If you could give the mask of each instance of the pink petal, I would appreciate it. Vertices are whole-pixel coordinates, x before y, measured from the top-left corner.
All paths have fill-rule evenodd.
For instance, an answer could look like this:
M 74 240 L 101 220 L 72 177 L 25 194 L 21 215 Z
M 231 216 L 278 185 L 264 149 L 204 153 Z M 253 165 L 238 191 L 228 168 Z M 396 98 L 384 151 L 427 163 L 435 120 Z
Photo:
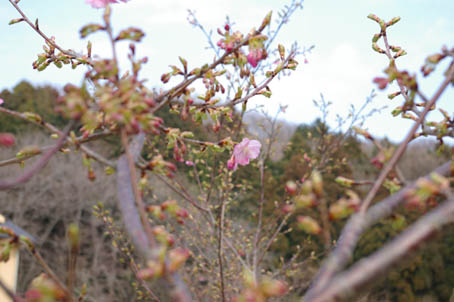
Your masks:
M 247 56 L 247 60 L 249 64 L 253 67 L 256 67 L 258 64 L 258 62 L 254 54 L 253 53 L 249 53 Z
M 1 106 L 4 102 L 4 101 L 1 97 L 0 99 L 0 104 Z
M 249 143 L 248 148 L 249 154 L 248 154 L 250 159 L 254 159 L 257 158 L 260 153 L 261 145 L 261 144 L 259 141 L 255 140 L 251 140 Z
M 90 4 L 93 8 L 103 8 L 108 5 L 106 4 L 113 3 L 118 3 L 118 1 L 116 0 L 86 0 L 86 3 Z M 126 2 L 130 0 L 121 0 L 122 2 Z
M 234 171 L 236 170 L 238 165 L 235 161 L 235 157 L 233 156 L 228 160 L 227 164 L 227 168 L 230 170 L 234 170 Z
M 260 142 L 256 140 L 250 140 L 246 138 L 244 138 L 241 143 L 237 144 L 234 148 L 233 157 L 235 158 L 235 162 L 241 165 L 245 165 L 249 164 L 250 159 L 255 159 L 259 155 L 261 146 Z

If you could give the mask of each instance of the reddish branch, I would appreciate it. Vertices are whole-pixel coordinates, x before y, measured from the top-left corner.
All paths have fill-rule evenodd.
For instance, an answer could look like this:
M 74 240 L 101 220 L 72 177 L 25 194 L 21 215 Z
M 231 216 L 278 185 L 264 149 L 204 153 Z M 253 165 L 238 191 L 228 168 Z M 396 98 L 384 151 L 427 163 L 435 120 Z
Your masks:
M 136 206 L 135 196 L 133 192 L 133 187 L 137 184 L 132 182 L 127 155 L 125 154 L 120 157 L 117 164 L 117 188 L 119 207 L 122 214 L 126 229 L 131 238 L 134 245 L 143 256 L 147 256 L 150 244 L 149 240 L 142 224 L 141 219 Z M 135 137 L 135 138 L 129 149 L 132 155 L 134 161 L 139 156 L 142 149 L 145 135 L 142 133 Z
M 140 194 L 137 190 L 137 182 L 135 178 L 135 163 L 139 157 L 145 140 L 145 134 L 141 133 L 136 136 L 130 145 L 127 141 L 126 132 L 122 131 L 122 141 L 127 153 L 119 158 L 117 166 L 117 188 L 120 210 L 122 214 L 126 229 L 139 253 L 146 259 L 152 259 L 152 247 L 155 245 L 154 238 L 151 233 L 150 228 L 143 205 Z M 178 273 L 173 273 L 166 276 L 166 280 L 173 285 L 173 293 L 176 302 L 188 302 L 192 301 L 191 295 L 185 283 Z
M 67 142 L 71 144 L 76 144 L 81 150 L 83 152 L 90 157 L 103 164 L 112 167 L 115 165 L 113 163 L 97 153 L 86 146 L 81 144 L 89 141 L 94 140 L 101 137 L 107 136 L 111 134 L 111 131 L 105 130 L 94 134 L 90 136 L 86 139 L 80 139 L 73 140 L 68 137 Z M 62 133 L 58 128 L 51 124 L 47 122 L 34 120 L 29 118 L 23 113 L 0 107 L 0 112 L 11 115 L 11 116 L 16 117 L 34 124 L 45 128 L 51 132 L 58 134 L 60 137 Z
M 66 127 L 64 131 L 60 135 L 60 137 L 55 146 L 46 152 L 44 156 L 31 168 L 22 175 L 15 178 L 15 179 L 3 181 L 0 181 L 0 190 L 5 190 L 27 182 L 29 180 L 40 170 L 47 164 L 52 157 L 62 146 L 65 141 L 68 134 L 74 122 L 72 120 Z

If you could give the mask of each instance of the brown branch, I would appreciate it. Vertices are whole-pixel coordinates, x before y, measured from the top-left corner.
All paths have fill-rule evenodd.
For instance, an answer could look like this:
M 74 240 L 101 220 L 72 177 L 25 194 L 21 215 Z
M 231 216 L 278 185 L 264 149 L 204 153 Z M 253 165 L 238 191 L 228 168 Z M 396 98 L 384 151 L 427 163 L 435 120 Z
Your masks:
M 292 214 L 287 214 L 276 229 L 271 237 L 267 242 L 264 247 L 260 256 L 257 263 L 260 264 L 265 256 L 266 254 L 266 253 L 276 238 L 280 233 L 280 232 L 285 225 L 286 225 L 288 219 L 291 215 Z
M 47 146 L 41 147 L 32 154 L 28 154 L 22 157 L 18 158 L 16 157 L 1 161 L 0 162 L 0 167 L 23 162 L 45 152 L 50 149 L 51 149 L 55 146 L 53 145 L 49 145 Z M 81 136 L 72 141 L 76 144 L 78 145 L 97 139 L 97 138 L 106 136 L 111 135 L 111 133 L 106 131 L 102 131 L 104 132 L 95 133 L 86 138 L 85 138 Z M 70 144 L 69 140 L 67 139 L 61 147 L 62 148 L 69 146 Z M 109 162 L 111 165 L 108 166 L 113 166 L 113 164 Z M 105 161 L 109 161 L 106 158 Z
M 135 169 L 133 170 L 134 174 L 130 172 L 130 161 L 128 158 L 132 158 L 133 161 L 138 158 L 144 142 L 145 134 L 141 133 L 136 136 L 131 146 L 127 147 L 127 153 L 120 157 L 117 164 L 117 190 L 119 206 L 126 229 L 139 253 L 148 258 L 148 253 L 151 242 L 147 232 L 145 232 L 142 218 L 136 206 L 136 196 L 134 192 L 137 188 L 137 182 L 133 182 L 133 176 L 135 180 Z M 122 136 L 122 140 L 124 140 L 123 135 Z
M 252 247 L 253 248 L 252 255 L 252 269 L 254 273 L 254 277 L 257 278 L 258 276 L 258 259 L 260 235 L 262 229 L 263 209 L 265 197 L 264 170 L 264 160 L 262 157 L 260 164 L 260 188 L 261 186 L 260 193 L 259 208 L 258 219 L 258 223 L 257 223 L 255 235 Z
M 0 288 L 13 300 L 11 301 L 18 302 L 24 302 L 25 300 L 25 299 L 16 294 L 7 286 L 6 285 L 0 277 Z
M 224 227 L 225 207 L 225 200 L 223 200 L 221 205 L 221 209 L 219 221 L 218 236 L 218 256 L 220 275 L 220 287 L 222 302 L 226 302 L 225 291 L 224 281 L 223 260 L 223 254 L 222 256 L 223 248 Z
M 202 78 L 209 70 L 213 70 L 217 66 L 223 63 L 226 58 L 233 53 L 238 50 L 243 46 L 248 44 L 250 39 L 256 35 L 260 34 L 263 31 L 267 24 L 262 23 L 258 30 L 252 35 L 250 35 L 234 47 L 230 52 L 226 52 L 218 59 L 205 68 L 203 66 L 201 69 L 202 71 L 197 75 L 195 75 L 191 78 L 183 80 L 181 83 L 169 90 L 159 96 L 156 100 L 159 104 L 153 109 L 152 113 L 156 112 L 169 102 L 174 98 L 178 96 L 190 85 L 196 80 Z
M 440 230 L 441 227 L 450 223 L 454 223 L 454 200 L 448 200 L 421 218 L 407 229 L 401 234 L 372 255 L 361 260 L 346 271 L 339 274 L 331 280 L 323 290 L 318 292 L 304 300 L 307 302 L 329 302 L 352 295 L 377 278 L 380 273 L 384 273 L 387 269 L 394 265 L 400 260 L 408 257 L 409 253 L 413 252 Z
M 29 122 L 39 126 L 43 127 L 53 133 L 57 133 L 60 137 L 63 133 L 58 128 L 51 124 L 47 122 L 34 120 L 30 119 L 23 113 L 0 107 L 0 112 L 2 112 Z M 76 140 L 74 143 L 79 144 L 81 150 L 90 157 L 98 161 L 99 162 L 111 167 L 113 167 L 116 165 L 114 163 L 106 159 L 97 153 L 86 146 L 80 144 L 84 142 L 84 140 L 80 141 Z M 88 141 L 101 137 L 106 136 L 111 134 L 111 132 L 107 130 L 103 131 L 98 134 L 94 134 L 92 139 L 85 140 Z M 70 144 L 74 142 L 68 136 L 67 140 Z
M 25 15 L 14 0 L 9 0 L 9 1 L 13 7 L 17 10 L 22 17 L 25 22 L 44 39 L 44 40 L 62 53 L 68 56 L 72 59 L 77 59 L 78 57 L 82 57 L 82 55 L 77 55 L 74 51 L 70 50 L 66 50 L 62 48 L 51 39 L 39 29 L 37 19 L 36 21 L 36 25 Z M 89 58 L 84 58 L 85 61 L 90 62 Z
M 379 176 L 371 189 L 362 203 L 360 208 L 360 212 L 364 213 L 367 209 L 380 188 L 389 173 L 394 167 L 398 161 L 405 151 L 408 144 L 413 138 L 417 130 L 423 122 L 425 117 L 430 110 L 433 105 L 437 102 L 439 98 L 452 80 L 454 73 L 454 62 L 451 62 L 447 75 L 445 79 L 432 98 L 426 105 L 423 111 L 408 133 L 404 140 L 394 154 L 387 164 L 382 170 Z
M 72 294 L 65 285 L 58 277 L 54 271 L 53 271 L 42 257 L 34 245 L 30 246 L 31 245 L 27 245 L 28 248 L 31 253 L 35 258 L 37 262 L 41 265 L 46 274 L 64 291 L 67 297 L 71 297 L 73 295 Z
M 25 183 L 31 179 L 35 174 L 45 166 L 56 152 L 60 149 L 64 142 L 70 130 L 74 123 L 72 120 L 66 127 L 64 131 L 60 135 L 60 137 L 54 147 L 47 151 L 47 153 L 31 168 L 22 175 L 15 178 L 15 179 L 3 181 L 0 181 L 0 190 L 5 190 L 21 184 Z
M 307 299 L 314 298 L 316 294 L 324 290 L 333 277 L 337 272 L 348 264 L 352 257 L 353 251 L 362 233 L 379 220 L 391 215 L 395 209 L 403 203 L 407 194 L 416 187 L 414 182 L 398 192 L 377 203 L 373 206 L 365 213 L 359 213 L 352 216 L 342 231 L 335 249 L 324 263 L 317 275 L 312 283 L 311 287 L 305 296 Z M 451 173 L 451 168 L 452 162 L 448 161 L 423 178 L 430 179 L 433 172 L 441 175 L 447 175 Z

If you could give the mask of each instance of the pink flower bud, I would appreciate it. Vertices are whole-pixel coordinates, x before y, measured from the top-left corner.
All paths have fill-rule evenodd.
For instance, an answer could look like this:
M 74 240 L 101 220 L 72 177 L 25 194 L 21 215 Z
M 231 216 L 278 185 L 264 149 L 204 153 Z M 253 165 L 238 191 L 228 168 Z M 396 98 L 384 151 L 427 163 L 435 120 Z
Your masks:
M 15 143 L 15 139 L 14 135 L 13 135 L 9 133 L 0 133 L 0 146 L 9 147 L 13 146 Z
M 86 0 L 86 3 L 91 5 L 94 8 L 103 8 L 107 6 L 108 4 L 113 3 L 118 3 L 118 1 L 116 0 Z M 121 0 L 122 2 L 126 2 L 130 0 Z
M 373 79 L 373 82 L 377 84 L 378 88 L 382 90 L 386 88 L 388 84 L 388 79 L 386 78 L 381 77 L 377 77 Z
M 297 186 L 295 182 L 293 181 L 287 181 L 285 188 L 286 192 L 290 195 L 292 196 L 296 194 L 297 188 Z

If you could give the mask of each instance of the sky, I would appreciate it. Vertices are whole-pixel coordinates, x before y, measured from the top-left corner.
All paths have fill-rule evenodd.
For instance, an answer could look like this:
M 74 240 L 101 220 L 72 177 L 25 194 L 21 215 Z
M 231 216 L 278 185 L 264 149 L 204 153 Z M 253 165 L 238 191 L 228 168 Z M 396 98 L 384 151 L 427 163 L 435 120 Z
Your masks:
M 273 95 L 271 99 L 256 98 L 253 103 L 261 105 L 272 115 L 280 105 L 288 105 L 287 112 L 280 117 L 294 123 L 310 123 L 321 114 L 313 104 L 323 94 L 325 100 L 332 102 L 328 122 L 334 127 L 336 115 L 347 117 L 351 105 L 359 109 L 375 87 L 372 81 L 374 77 L 381 76 L 388 62 L 384 55 L 379 55 L 371 49 L 371 38 L 379 29 L 378 24 L 366 18 L 369 13 L 373 13 L 386 20 L 399 15 L 402 20 L 388 30 L 390 43 L 404 48 L 408 54 L 397 61 L 398 67 L 417 74 L 421 88 L 429 98 L 433 95 L 442 79 L 443 67 L 428 78 L 423 78 L 419 70 L 426 56 L 438 52 L 443 45 L 454 47 L 454 0 L 352 0 L 348 1 L 306 0 L 303 4 L 303 9 L 296 11 L 275 40 L 288 48 L 296 41 L 301 48 L 315 47 L 307 56 L 307 65 L 301 57 L 297 71 L 270 85 Z M 218 39 L 216 28 L 224 26 L 226 15 L 235 23 L 234 28 L 247 33 L 252 27 L 258 27 L 266 14 L 272 9 L 275 14 L 291 0 L 164 0 L 133 0 L 113 6 L 113 23 L 116 30 L 133 25 L 144 30 L 146 34 L 145 39 L 137 47 L 138 56 L 146 56 L 150 59 L 141 76 L 149 79 L 150 87 L 164 87 L 159 80 L 162 73 L 169 72 L 169 64 L 179 64 L 178 55 L 187 58 L 190 69 L 212 60 L 213 52 L 207 48 L 207 40 L 199 29 L 193 27 L 187 22 L 188 9 L 195 11 L 198 19 L 206 28 L 214 31 L 214 41 Z M 67 83 L 81 84 L 84 68 L 74 71 L 68 67 L 60 70 L 53 66 L 40 73 L 32 69 L 32 64 L 43 45 L 41 38 L 24 23 L 8 26 L 9 20 L 20 17 L 8 1 L 1 1 L 0 6 L 0 32 L 2 39 L 0 46 L 0 89 L 9 89 L 24 79 L 38 85 L 51 84 L 61 87 Z M 82 0 L 22 0 L 19 5 L 31 20 L 39 19 L 40 27 L 44 32 L 56 37 L 56 41 L 65 48 L 83 52 L 87 41 L 79 38 L 78 31 L 83 25 L 101 21 L 102 10 L 93 9 Z M 387 137 L 396 142 L 403 138 L 411 126 L 411 121 L 391 116 L 392 108 L 401 105 L 401 97 L 390 101 L 386 95 L 397 90 L 395 84 L 385 91 L 377 91 L 370 108 L 388 107 L 367 120 L 363 127 L 378 137 Z M 97 34 L 89 37 L 93 44 L 93 53 L 102 56 L 110 56 L 110 50 L 107 41 L 103 35 Z M 454 112 L 453 93 L 452 88 L 443 95 L 439 104 L 449 112 Z M 120 55 L 126 53 L 127 42 L 120 49 Z M 430 117 L 436 120 L 442 119 L 439 114 L 434 113 Z

